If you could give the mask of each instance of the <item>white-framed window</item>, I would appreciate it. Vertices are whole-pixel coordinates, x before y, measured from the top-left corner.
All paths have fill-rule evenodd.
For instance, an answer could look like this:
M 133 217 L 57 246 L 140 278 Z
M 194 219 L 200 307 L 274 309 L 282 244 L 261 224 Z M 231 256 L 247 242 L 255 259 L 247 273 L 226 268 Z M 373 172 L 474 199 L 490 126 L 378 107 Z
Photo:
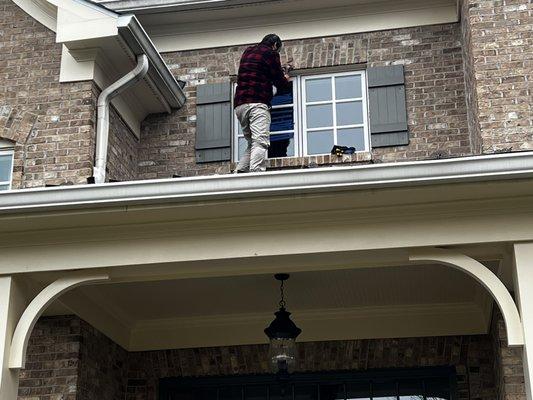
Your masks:
M 13 170 L 14 148 L 12 143 L 7 141 L 0 140 L 0 191 L 5 190 L 11 189 L 12 176 Z
M 334 145 L 354 147 L 356 152 L 369 151 L 370 144 L 368 125 L 366 71 L 347 72 L 297 76 L 293 78 L 293 93 L 274 96 L 271 113 L 272 117 L 269 158 L 330 154 Z M 247 145 L 236 117 L 234 117 L 233 160 L 237 162 Z

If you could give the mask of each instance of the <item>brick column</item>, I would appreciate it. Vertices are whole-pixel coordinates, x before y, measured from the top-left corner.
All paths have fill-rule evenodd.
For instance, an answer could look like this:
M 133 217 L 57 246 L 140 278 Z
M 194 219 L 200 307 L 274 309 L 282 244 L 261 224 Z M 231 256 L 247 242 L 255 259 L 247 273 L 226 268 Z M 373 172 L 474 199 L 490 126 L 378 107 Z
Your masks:
M 498 393 L 498 400 L 526 400 L 522 356 L 522 348 L 512 348 L 507 346 L 507 339 L 505 323 L 499 310 L 495 306 L 495 310 L 492 322 L 491 331 L 491 335 L 493 339 L 494 351 L 494 366 L 496 385 Z
M 531 105 L 530 83 L 533 77 L 531 62 L 533 56 L 531 34 L 531 26 L 533 22 L 532 5 L 529 0 L 462 0 L 461 19 L 468 111 L 468 120 L 473 146 L 477 152 L 489 153 L 510 151 L 533 150 L 533 113 Z

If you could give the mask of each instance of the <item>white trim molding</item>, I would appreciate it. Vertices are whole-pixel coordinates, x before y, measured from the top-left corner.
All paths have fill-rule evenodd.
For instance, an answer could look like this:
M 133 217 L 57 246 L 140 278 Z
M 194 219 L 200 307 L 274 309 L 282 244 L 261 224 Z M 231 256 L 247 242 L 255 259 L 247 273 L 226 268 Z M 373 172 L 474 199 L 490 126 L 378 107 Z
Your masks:
M 13 335 L 10 352 L 9 361 L 9 369 L 20 369 L 25 367 L 27 345 L 32 330 L 38 319 L 49 305 L 62 294 L 76 287 L 86 284 L 105 281 L 109 279 L 108 274 L 71 274 L 58 279 L 43 289 L 31 302 L 24 311 L 18 322 Z
M 522 323 L 519 312 L 515 303 L 508 290 L 495 274 L 482 264 L 476 260 L 463 254 L 454 251 L 437 248 L 423 248 L 410 250 L 409 261 L 426 262 L 435 262 L 450 266 L 466 273 L 475 279 L 485 287 L 497 303 L 503 315 L 505 321 L 507 334 L 508 346 L 524 346 L 524 339 Z
M 436 303 L 434 304 L 367 306 L 338 309 L 291 310 L 303 332 L 300 342 L 378 338 L 419 337 L 465 334 L 485 334 L 486 320 L 478 305 L 474 303 Z M 214 347 L 221 346 L 266 343 L 268 339 L 263 333 L 263 329 L 273 317 L 272 313 L 223 315 L 145 320 L 137 321 L 131 330 L 130 341 L 128 351 L 143 351 L 176 348 Z

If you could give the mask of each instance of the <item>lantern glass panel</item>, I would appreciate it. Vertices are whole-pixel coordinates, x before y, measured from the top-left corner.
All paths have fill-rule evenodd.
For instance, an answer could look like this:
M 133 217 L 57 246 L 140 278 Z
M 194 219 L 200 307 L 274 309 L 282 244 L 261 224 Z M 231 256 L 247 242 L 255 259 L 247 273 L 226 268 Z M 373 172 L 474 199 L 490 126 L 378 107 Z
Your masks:
M 274 338 L 270 340 L 270 348 L 269 354 L 271 362 L 271 367 L 274 372 L 283 371 L 292 372 L 294 368 L 295 364 L 296 354 L 296 347 L 294 339 L 282 338 Z

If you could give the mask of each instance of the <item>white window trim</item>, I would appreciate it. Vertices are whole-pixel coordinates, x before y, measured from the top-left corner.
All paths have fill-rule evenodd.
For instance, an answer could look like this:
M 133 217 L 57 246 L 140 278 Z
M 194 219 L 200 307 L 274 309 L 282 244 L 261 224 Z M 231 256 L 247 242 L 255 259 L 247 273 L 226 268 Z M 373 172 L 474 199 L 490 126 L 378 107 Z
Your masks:
M 9 173 L 9 179 L 6 181 L 0 181 L 0 186 L 8 185 L 8 189 L 6 190 L 11 190 L 12 186 L 13 173 L 14 163 L 14 151 L 13 144 L 9 142 L 1 140 L 0 141 L 0 155 L 4 156 L 6 155 L 10 155 L 11 157 L 11 167 Z M 0 194 L 2 191 L 4 190 L 0 190 Z
M 329 73 L 297 76 L 293 78 L 293 96 L 294 140 L 294 156 L 284 157 L 282 158 L 304 157 L 326 155 L 330 153 L 315 154 L 309 155 L 307 151 L 306 114 L 306 106 L 310 104 L 332 104 L 335 108 L 335 104 L 340 103 L 354 101 L 361 101 L 363 109 L 363 124 L 344 125 L 340 128 L 362 127 L 363 129 L 365 148 L 360 150 L 358 148 L 355 153 L 364 153 L 370 151 L 370 141 L 369 126 L 367 76 L 365 70 L 350 71 L 335 73 Z M 326 77 L 331 78 L 332 90 L 332 100 L 328 101 L 307 103 L 305 101 L 305 81 L 309 79 L 325 78 Z M 339 100 L 335 99 L 335 77 L 342 76 L 350 76 L 353 75 L 361 75 L 362 97 L 358 98 L 343 99 Z M 239 122 L 234 113 L 232 113 L 232 124 L 233 128 L 231 146 L 232 144 L 232 161 L 238 161 L 238 147 L 239 133 Z M 329 128 L 334 131 L 334 141 L 337 136 L 336 115 L 336 111 L 334 108 L 333 112 L 333 126 Z M 319 128 L 311 128 L 311 130 L 324 130 L 329 129 L 326 126 Z M 282 107 L 284 106 L 273 106 L 273 109 Z M 286 131 L 280 131 L 279 133 L 288 132 Z M 237 87 L 235 83 L 233 90 Z
M 358 128 L 363 128 L 365 148 L 360 150 L 356 149 L 356 153 L 368 152 L 370 144 L 368 128 L 367 90 L 366 77 L 366 72 L 362 70 L 360 71 L 354 71 L 337 73 L 310 75 L 301 77 L 301 82 L 299 86 L 301 93 L 301 102 L 299 102 L 301 109 L 301 129 L 299 136 L 303 142 L 303 156 L 314 156 L 328 154 L 330 153 L 309 154 L 307 148 L 307 131 L 317 131 L 332 130 L 334 137 L 334 143 L 337 143 L 337 133 L 339 129 Z M 332 118 L 333 125 L 328 127 L 311 128 L 307 129 L 307 115 L 306 108 L 310 105 L 320 105 L 322 104 L 331 104 L 333 113 Z M 362 105 L 363 123 L 338 126 L 337 119 L 336 104 L 341 103 L 353 102 L 356 101 L 361 101 Z M 336 99 L 335 77 L 352 76 L 354 75 L 361 75 L 361 97 L 344 99 Z M 306 87 L 305 82 L 308 80 L 326 78 L 326 77 L 331 79 L 331 93 L 332 97 L 331 100 L 322 101 L 306 102 Z

